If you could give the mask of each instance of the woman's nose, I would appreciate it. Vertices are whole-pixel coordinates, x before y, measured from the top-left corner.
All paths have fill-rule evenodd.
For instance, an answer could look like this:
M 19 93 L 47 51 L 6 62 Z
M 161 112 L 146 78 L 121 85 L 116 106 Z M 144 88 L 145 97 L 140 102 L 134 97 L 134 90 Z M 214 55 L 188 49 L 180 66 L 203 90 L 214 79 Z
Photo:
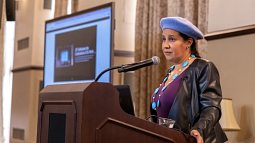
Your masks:
M 170 46 L 166 41 L 164 44 L 164 48 L 170 48 Z

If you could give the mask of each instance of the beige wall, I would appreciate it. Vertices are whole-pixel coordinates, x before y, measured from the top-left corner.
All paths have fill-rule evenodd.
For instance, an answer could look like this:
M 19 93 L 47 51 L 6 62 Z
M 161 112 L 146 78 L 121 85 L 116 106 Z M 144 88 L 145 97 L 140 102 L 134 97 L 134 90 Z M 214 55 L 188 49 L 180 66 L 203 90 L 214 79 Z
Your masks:
M 34 10 L 33 9 L 35 1 L 31 1 L 27 0 L 28 1 L 20 2 L 19 3 L 19 9 L 16 13 L 15 30 L 15 35 L 14 54 L 14 62 L 13 68 L 22 67 L 27 66 L 31 64 L 31 60 L 32 48 L 22 49 L 24 50 L 18 51 L 17 48 L 17 41 L 27 37 L 29 37 L 29 45 L 31 48 L 32 42 L 32 38 L 33 28 L 30 27 L 33 27 L 34 14 Z
M 51 19 L 53 18 L 53 14 L 51 10 L 43 9 L 43 1 L 25 0 L 23 1 L 19 1 L 19 8 L 17 12 L 16 10 L 15 32 L 14 56 L 14 62 L 13 69 L 17 68 L 34 65 L 37 66 L 43 66 L 44 48 L 44 36 L 45 20 Z M 29 37 L 29 48 L 18 51 L 17 48 L 17 41 L 28 37 Z
M 255 68 L 254 64 L 255 58 L 255 34 L 250 34 L 248 35 L 240 36 L 216 40 L 208 41 L 208 46 L 207 59 L 213 61 L 217 67 L 219 71 L 221 79 L 221 84 L 223 93 L 223 97 L 228 98 L 232 98 L 234 114 L 237 121 L 242 131 L 226 131 L 229 140 L 228 143 L 255 143 L 255 108 L 254 102 L 255 100 L 254 92 L 255 86 L 255 77 L 254 79 Z M 222 30 L 255 24 L 255 10 L 254 8 L 255 4 L 255 0 L 247 0 L 243 1 L 235 0 L 229 0 L 225 1 L 217 0 L 209 1 L 209 16 L 208 31 L 211 32 L 215 31 Z
M 36 141 L 37 121 L 38 111 L 38 107 L 39 85 L 39 81 L 42 80 L 43 72 L 44 71 L 31 70 L 33 71 L 29 71 L 17 72 L 13 75 L 13 84 L 12 103 L 10 133 L 10 143 L 25 143 L 30 142 L 32 143 Z M 25 133 L 24 136 L 24 141 L 16 139 L 13 139 L 13 128 L 22 129 L 23 129 Z
M 134 57 L 125 57 L 115 56 L 114 59 L 114 66 L 116 66 L 126 64 L 133 63 L 134 61 Z M 113 85 L 118 85 L 123 84 L 123 73 L 118 73 L 118 71 L 116 68 L 113 72 Z
M 210 41 L 208 43 L 208 59 L 214 62 L 218 69 L 220 74 L 221 80 L 221 84 L 224 98 L 231 98 L 233 103 L 233 107 L 235 118 L 241 129 L 241 131 L 230 132 L 228 131 L 226 132 L 229 139 L 229 143 L 236 143 L 243 142 L 247 143 L 254 142 L 255 132 L 255 105 L 254 103 L 255 99 L 255 95 L 254 91 L 255 87 L 255 77 L 254 79 L 255 68 L 254 64 L 255 58 L 254 54 L 255 52 L 255 34 L 251 34 L 249 35 L 236 37 Z
M 43 1 L 41 0 L 36 0 L 33 8 L 34 10 L 33 27 L 32 38 L 33 36 L 32 45 L 30 46 L 34 47 L 32 49 L 32 53 L 31 57 L 32 61 L 31 60 L 31 65 L 43 66 L 44 64 L 44 39 L 45 25 L 45 21 L 53 18 L 53 11 L 51 10 L 43 9 Z
M 209 20 L 208 27 L 208 32 L 210 32 L 228 29 L 233 28 L 250 25 L 255 24 L 255 11 L 254 7 L 255 5 L 255 0 L 208 0 L 209 2 L 209 13 L 208 22 Z

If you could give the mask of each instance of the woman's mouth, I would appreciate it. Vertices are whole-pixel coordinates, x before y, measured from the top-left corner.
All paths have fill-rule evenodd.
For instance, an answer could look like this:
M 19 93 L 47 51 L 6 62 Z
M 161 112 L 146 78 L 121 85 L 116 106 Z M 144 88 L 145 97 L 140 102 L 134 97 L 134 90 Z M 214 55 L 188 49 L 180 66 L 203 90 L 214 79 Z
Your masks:
M 163 52 L 167 55 L 171 54 L 172 52 L 167 51 Z

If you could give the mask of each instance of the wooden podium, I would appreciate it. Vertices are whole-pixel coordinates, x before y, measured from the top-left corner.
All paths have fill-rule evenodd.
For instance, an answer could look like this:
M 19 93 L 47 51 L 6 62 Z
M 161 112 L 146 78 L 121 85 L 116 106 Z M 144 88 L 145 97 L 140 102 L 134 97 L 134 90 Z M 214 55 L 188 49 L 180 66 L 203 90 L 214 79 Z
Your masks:
M 119 100 L 118 91 L 109 83 L 102 83 L 92 82 L 90 83 L 62 84 L 63 85 L 51 85 L 46 87 L 40 92 L 39 99 L 39 104 L 37 138 L 37 143 L 190 143 L 194 143 L 196 142 L 195 138 L 185 133 L 186 138 L 181 132 L 161 126 L 151 122 L 135 117 L 124 112 L 119 105 Z

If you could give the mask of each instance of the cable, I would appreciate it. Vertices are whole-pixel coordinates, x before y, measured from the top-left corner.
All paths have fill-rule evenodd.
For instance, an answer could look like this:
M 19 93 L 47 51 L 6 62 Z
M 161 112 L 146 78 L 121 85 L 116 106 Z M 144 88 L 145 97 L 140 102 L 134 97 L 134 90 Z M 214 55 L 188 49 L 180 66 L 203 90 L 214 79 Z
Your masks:
M 103 71 L 99 74 L 95 80 L 96 83 L 102 75 L 106 72 L 113 69 L 121 68 L 123 65 L 119 66 L 111 67 Z

